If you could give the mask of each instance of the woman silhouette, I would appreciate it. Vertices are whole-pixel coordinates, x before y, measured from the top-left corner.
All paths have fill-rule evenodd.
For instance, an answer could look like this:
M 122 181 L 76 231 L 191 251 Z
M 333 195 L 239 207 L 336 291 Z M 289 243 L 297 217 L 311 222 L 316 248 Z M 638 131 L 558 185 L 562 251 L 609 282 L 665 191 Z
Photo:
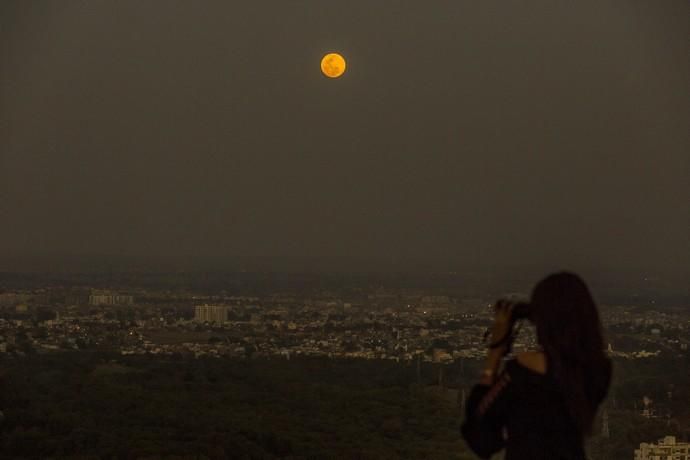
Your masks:
M 501 449 L 506 448 L 506 460 L 530 459 L 575 460 L 585 459 L 584 438 L 591 433 L 593 421 L 600 404 L 607 394 L 611 376 L 611 363 L 605 353 L 600 320 L 596 305 L 584 281 L 573 273 L 561 272 L 549 276 L 537 284 L 533 291 L 530 304 L 519 313 L 511 302 L 497 301 L 491 343 L 480 383 L 473 387 L 466 404 L 466 417 L 461 431 L 471 449 L 482 458 L 488 458 Z M 507 361 L 502 371 L 497 373 L 503 357 L 509 350 L 515 317 L 525 314 L 535 326 L 541 351 L 519 353 L 515 359 Z

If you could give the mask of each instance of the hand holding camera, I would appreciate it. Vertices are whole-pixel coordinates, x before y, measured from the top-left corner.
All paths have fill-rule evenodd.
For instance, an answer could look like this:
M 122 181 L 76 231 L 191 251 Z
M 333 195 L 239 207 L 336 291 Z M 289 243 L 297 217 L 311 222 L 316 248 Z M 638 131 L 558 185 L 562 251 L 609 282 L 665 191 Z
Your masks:
M 515 302 L 503 299 L 499 299 L 494 306 L 494 322 L 490 331 L 490 348 L 501 348 L 508 352 L 514 338 L 513 329 L 514 324 L 519 320 L 529 318 L 531 309 L 529 304 L 524 302 Z

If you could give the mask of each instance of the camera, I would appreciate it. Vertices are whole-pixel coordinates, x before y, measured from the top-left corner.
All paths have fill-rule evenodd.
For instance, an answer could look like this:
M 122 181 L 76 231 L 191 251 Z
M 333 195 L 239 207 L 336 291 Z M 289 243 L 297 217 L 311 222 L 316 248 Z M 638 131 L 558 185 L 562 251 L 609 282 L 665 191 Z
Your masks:
M 496 303 L 495 308 L 498 308 L 499 305 L 506 305 L 506 303 L 512 303 L 510 322 L 510 328 L 503 338 L 496 340 L 488 345 L 489 348 L 495 348 L 506 345 L 505 355 L 511 352 L 512 343 L 521 327 L 521 325 L 515 326 L 518 321 L 531 318 L 532 308 L 529 302 L 513 302 L 505 300 L 501 300 Z M 487 329 L 484 335 L 484 341 L 491 335 L 491 330 Z
M 514 322 L 519 320 L 528 319 L 530 318 L 532 309 L 530 304 L 526 302 L 518 302 L 513 305 L 511 316 L 511 321 Z

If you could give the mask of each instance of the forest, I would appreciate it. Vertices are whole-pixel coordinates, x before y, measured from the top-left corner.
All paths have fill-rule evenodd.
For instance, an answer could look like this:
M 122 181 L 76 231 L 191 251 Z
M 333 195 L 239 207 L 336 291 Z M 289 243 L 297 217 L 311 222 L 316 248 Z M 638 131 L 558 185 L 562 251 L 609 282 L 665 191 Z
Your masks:
M 367 360 L 338 360 L 322 358 L 304 358 L 261 360 L 192 359 L 180 357 L 122 356 L 105 352 L 69 352 L 29 356 L 19 359 L 0 359 L 0 408 L 5 414 L 0 426 L 0 453 L 6 458 L 240 459 L 472 459 L 458 431 L 462 420 L 460 390 L 469 389 L 479 369 L 477 360 L 445 366 L 441 374 L 439 365 Z M 686 439 L 690 405 L 676 402 L 690 400 L 688 362 L 666 363 L 651 360 L 639 363 L 617 361 L 614 385 L 606 403 L 611 437 L 602 437 L 601 416 L 588 447 L 593 460 L 628 458 L 640 442 L 653 441 L 669 433 Z M 673 414 L 648 419 L 639 415 L 643 396 L 659 402 L 659 412 L 674 410 Z

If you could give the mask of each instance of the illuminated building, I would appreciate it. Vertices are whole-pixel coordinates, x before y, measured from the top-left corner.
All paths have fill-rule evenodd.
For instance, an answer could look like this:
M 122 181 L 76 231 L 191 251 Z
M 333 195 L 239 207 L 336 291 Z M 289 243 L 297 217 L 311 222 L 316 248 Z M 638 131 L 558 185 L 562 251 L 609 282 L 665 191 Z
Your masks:
M 101 292 L 93 291 L 89 296 L 89 305 L 96 306 L 104 306 L 125 305 L 132 305 L 134 302 L 133 296 L 129 295 L 124 295 L 115 293 L 107 292 Z
M 671 436 L 667 436 L 660 440 L 658 444 L 641 443 L 640 448 L 635 450 L 634 460 L 690 460 L 690 443 L 681 442 L 677 442 L 675 437 Z
M 209 305 L 199 305 L 195 307 L 195 321 L 200 322 L 214 323 L 221 324 L 227 322 L 229 307 L 225 306 Z

